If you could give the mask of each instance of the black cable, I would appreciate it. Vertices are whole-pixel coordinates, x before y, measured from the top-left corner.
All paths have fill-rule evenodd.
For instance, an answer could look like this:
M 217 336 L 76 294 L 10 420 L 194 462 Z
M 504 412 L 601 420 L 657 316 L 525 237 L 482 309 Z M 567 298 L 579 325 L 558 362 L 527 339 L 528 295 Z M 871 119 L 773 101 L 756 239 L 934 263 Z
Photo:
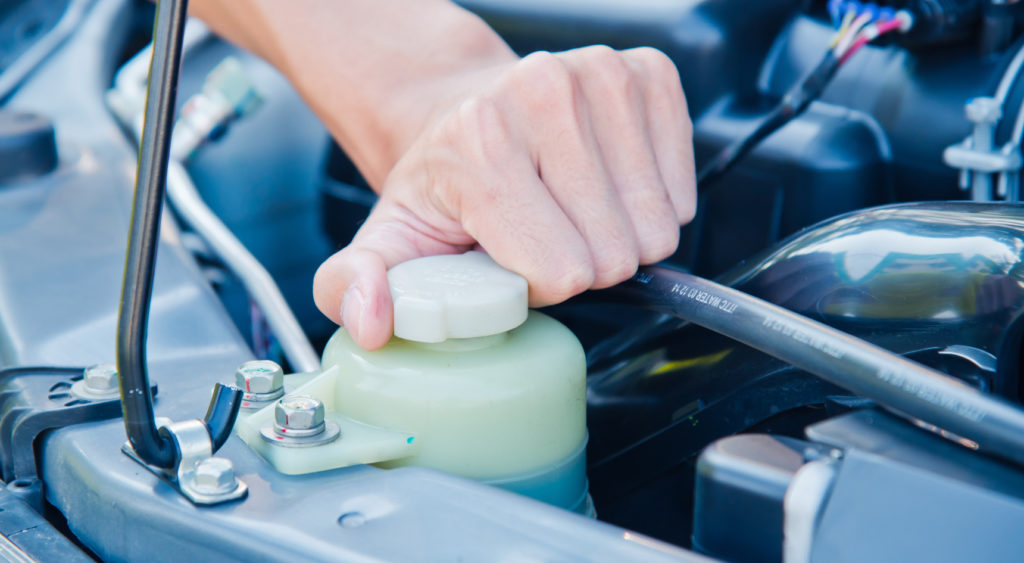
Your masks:
M 711 187 L 734 165 L 745 156 L 763 140 L 806 110 L 812 101 L 819 97 L 839 67 L 841 62 L 830 48 L 816 67 L 798 84 L 789 90 L 780 102 L 758 125 L 751 133 L 729 144 L 712 158 L 697 174 L 698 192 L 705 192 Z
M 149 465 L 168 468 L 176 463 L 177 453 L 172 439 L 159 433 L 156 425 L 147 369 L 146 348 L 148 319 L 159 234 L 160 218 L 164 199 L 171 134 L 173 128 L 178 74 L 187 10 L 187 0 L 160 0 L 157 5 L 154 27 L 153 51 L 138 165 L 117 331 L 117 365 L 126 433 L 136 454 Z
M 223 385 L 219 383 L 215 385 L 213 393 L 204 421 L 211 438 L 213 452 L 218 451 L 231 435 L 244 395 L 243 391 L 237 388 Z
M 600 292 L 605 301 L 635 305 L 673 315 L 727 336 L 869 399 L 901 415 L 924 421 L 974 442 L 979 449 L 1024 465 L 1024 410 L 998 397 L 984 393 L 960 381 L 857 338 L 757 298 L 699 277 L 661 267 L 643 267 L 631 280 Z

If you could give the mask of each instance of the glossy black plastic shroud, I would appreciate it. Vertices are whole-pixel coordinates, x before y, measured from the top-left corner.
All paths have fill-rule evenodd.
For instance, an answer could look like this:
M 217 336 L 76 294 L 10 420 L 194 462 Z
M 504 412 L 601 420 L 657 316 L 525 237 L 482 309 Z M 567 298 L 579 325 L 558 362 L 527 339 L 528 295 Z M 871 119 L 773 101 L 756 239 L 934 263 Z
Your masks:
M 720 333 L 818 376 L 827 381 L 873 400 L 898 414 L 932 424 L 969 440 L 980 450 L 1024 465 L 1024 411 L 999 397 L 985 393 L 947 375 L 904 358 L 880 347 L 737 290 L 692 275 L 662 267 L 642 267 L 633 279 L 603 291 L 609 301 L 641 306 L 675 316 Z

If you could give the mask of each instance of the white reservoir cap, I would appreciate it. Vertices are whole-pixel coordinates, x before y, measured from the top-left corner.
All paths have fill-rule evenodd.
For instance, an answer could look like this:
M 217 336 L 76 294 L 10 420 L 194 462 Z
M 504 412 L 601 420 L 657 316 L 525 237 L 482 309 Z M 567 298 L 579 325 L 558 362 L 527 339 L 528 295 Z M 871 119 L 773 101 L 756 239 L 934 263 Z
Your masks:
M 415 259 L 393 267 L 387 275 L 394 306 L 394 335 L 407 340 L 430 343 L 441 342 L 450 338 L 471 338 L 493 335 L 511 330 L 524 322 L 528 313 L 528 284 L 523 277 L 501 267 L 483 252 L 472 251 L 459 255 L 442 255 Z

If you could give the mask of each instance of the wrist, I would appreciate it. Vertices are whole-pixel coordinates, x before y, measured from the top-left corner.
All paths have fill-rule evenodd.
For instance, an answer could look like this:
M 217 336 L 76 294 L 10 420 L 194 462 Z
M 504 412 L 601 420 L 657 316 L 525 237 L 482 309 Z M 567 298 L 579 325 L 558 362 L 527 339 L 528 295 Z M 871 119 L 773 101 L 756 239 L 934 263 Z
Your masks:
M 344 3 L 311 1 L 301 10 L 292 3 L 283 11 L 280 3 L 256 4 L 265 34 L 255 50 L 284 73 L 375 189 L 379 189 L 393 166 L 433 119 L 471 91 L 487 73 L 518 58 L 497 34 L 476 16 L 446 1 L 422 0 L 384 2 L 380 0 L 350 0 Z

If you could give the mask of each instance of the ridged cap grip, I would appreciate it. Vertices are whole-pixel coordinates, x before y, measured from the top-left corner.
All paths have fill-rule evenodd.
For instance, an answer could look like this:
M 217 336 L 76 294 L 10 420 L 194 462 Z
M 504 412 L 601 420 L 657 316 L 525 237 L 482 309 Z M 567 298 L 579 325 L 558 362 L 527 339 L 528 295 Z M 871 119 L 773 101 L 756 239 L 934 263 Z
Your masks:
M 501 267 L 483 252 L 472 251 L 461 255 L 443 255 L 416 259 L 397 265 L 388 272 L 388 279 L 394 306 L 394 335 L 404 339 L 429 343 L 441 342 L 450 338 L 472 338 L 502 333 L 517 327 L 526 320 L 528 312 L 528 284 L 524 278 Z

